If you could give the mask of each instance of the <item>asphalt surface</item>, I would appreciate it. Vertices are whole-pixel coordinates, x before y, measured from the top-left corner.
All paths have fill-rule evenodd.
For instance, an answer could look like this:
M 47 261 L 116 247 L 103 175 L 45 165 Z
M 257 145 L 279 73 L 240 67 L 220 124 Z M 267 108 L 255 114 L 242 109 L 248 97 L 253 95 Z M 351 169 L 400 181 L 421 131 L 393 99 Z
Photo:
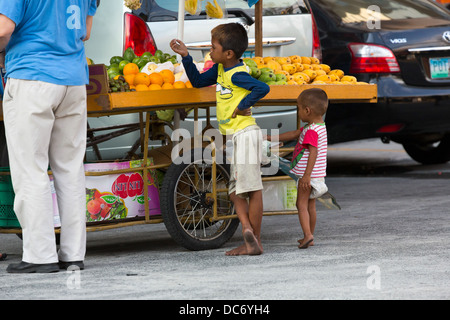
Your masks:
M 336 146 L 330 150 L 330 173 L 326 180 L 330 191 L 337 199 L 343 210 L 328 210 L 318 203 L 318 219 L 315 235 L 315 246 L 300 251 L 295 244 L 301 233 L 297 216 L 267 216 L 263 218 L 262 237 L 265 253 L 260 256 L 225 257 L 225 252 L 241 243 L 242 237 L 239 229 L 231 240 L 219 249 L 196 252 L 189 251 L 177 245 L 170 237 L 163 224 L 138 226 L 88 233 L 86 269 L 82 271 L 62 272 L 51 274 L 7 274 L 6 265 L 21 261 L 21 241 L 16 235 L 0 234 L 0 252 L 8 252 L 8 260 L 0 263 L 0 299 L 48 299 L 115 300 L 119 299 L 232 300 L 334 300 L 341 299 L 360 300 L 396 300 L 417 299 L 446 300 L 450 298 L 450 221 L 449 217 L 450 187 L 450 164 L 424 167 L 413 162 L 398 147 L 386 146 L 370 141 L 368 145 L 354 144 Z

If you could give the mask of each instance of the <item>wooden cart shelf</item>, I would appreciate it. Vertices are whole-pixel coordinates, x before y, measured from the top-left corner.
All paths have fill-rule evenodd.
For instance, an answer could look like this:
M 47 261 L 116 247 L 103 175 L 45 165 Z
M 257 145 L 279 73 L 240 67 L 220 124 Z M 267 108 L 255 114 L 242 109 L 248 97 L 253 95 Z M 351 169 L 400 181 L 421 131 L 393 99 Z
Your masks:
M 105 113 L 115 113 L 113 114 L 125 113 L 142 112 L 154 110 L 183 108 L 190 107 L 207 107 L 214 106 L 216 102 L 216 96 L 215 87 L 178 89 L 133 92 L 112 93 L 95 95 L 88 95 L 88 112 L 89 116 L 94 116 L 101 115 Z M 343 84 L 315 85 L 310 84 L 306 85 L 275 85 L 271 86 L 269 94 L 264 97 L 256 106 L 273 105 L 295 105 L 298 95 L 303 91 L 312 88 L 321 88 L 326 92 L 331 102 L 336 103 L 343 103 L 362 102 L 373 103 L 377 101 L 377 86 L 365 84 L 361 85 L 351 84 Z
M 185 107 L 207 107 L 214 106 L 216 102 L 215 87 L 209 87 L 205 88 L 197 88 L 162 90 L 142 92 L 130 92 L 95 94 L 87 95 L 87 107 L 88 115 L 92 117 L 108 114 L 134 113 L 154 110 L 169 109 L 175 109 Z M 377 85 L 353 85 L 345 84 L 315 85 L 309 84 L 307 85 L 282 85 L 272 86 L 269 94 L 260 101 L 256 106 L 273 105 L 295 105 L 298 95 L 303 91 L 310 88 L 322 88 L 327 94 L 331 102 L 336 103 L 347 103 L 362 102 L 373 103 L 377 102 Z M 0 120 L 3 120 L 2 111 L 0 114 Z M 0 100 L 0 112 L 2 108 Z

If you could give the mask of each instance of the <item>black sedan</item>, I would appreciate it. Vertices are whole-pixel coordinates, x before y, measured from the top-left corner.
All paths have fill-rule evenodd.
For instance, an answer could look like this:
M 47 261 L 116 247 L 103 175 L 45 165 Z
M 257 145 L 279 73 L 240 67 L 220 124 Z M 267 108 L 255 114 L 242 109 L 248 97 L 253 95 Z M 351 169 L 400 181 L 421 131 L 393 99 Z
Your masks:
M 309 0 L 318 27 L 322 51 L 322 59 L 324 63 L 355 76 L 361 81 L 378 84 L 378 104 L 362 104 L 330 105 L 326 118 L 330 144 L 334 143 L 368 138 L 379 137 L 385 142 L 394 141 L 402 144 L 409 155 L 415 160 L 423 164 L 442 163 L 450 161 L 450 16 L 448 10 L 432 1 L 421 0 Z

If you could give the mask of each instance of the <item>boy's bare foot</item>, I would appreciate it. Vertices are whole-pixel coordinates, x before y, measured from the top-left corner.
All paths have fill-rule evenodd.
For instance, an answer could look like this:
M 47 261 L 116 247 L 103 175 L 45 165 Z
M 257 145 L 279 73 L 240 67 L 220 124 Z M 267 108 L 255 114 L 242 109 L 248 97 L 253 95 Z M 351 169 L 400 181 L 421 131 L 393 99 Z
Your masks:
M 301 243 L 299 244 L 298 248 L 301 249 L 305 249 L 309 247 L 314 240 L 314 238 L 312 237 L 305 237 Z
M 243 232 L 244 240 L 245 243 L 238 247 L 224 253 L 228 256 L 247 255 L 259 255 L 263 253 L 263 250 L 257 239 L 253 233 L 252 231 L 247 229 Z
M 247 250 L 247 254 L 252 255 L 259 255 L 263 252 L 254 234 L 250 229 L 247 229 L 243 232 L 244 240 Z
M 226 252 L 225 254 L 228 256 L 246 255 L 247 255 L 247 251 L 246 246 L 247 245 L 243 244 L 242 245 L 238 247 Z
M 304 238 L 300 239 L 297 241 L 301 246 L 301 244 L 304 240 Z M 314 241 L 313 241 L 308 245 L 310 246 L 314 246 Z

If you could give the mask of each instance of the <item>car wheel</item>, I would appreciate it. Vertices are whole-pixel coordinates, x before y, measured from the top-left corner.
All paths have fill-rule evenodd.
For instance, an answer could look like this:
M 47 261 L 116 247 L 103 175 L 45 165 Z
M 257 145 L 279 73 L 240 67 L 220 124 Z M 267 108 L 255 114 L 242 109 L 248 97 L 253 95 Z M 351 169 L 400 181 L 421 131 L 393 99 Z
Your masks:
M 403 147 L 409 156 L 416 161 L 423 164 L 440 164 L 448 162 L 450 159 L 450 134 L 447 134 L 439 141 L 435 143 L 425 143 L 427 142 L 419 143 L 403 143 Z

